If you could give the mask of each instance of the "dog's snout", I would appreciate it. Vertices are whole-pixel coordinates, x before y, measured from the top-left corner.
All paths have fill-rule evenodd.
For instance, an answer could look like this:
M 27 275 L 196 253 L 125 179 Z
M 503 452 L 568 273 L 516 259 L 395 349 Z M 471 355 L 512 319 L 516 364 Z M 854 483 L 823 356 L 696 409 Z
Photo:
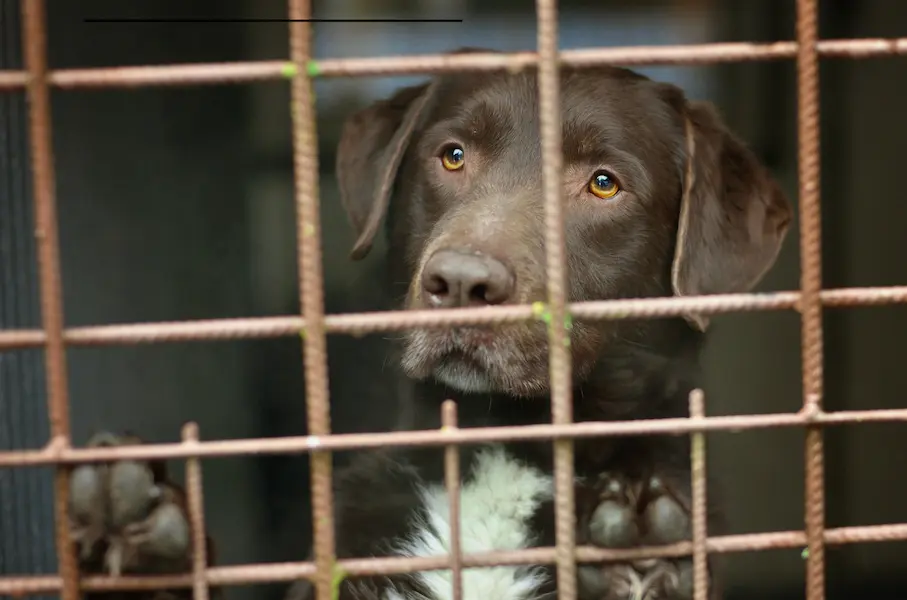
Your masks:
M 514 288 L 514 277 L 510 269 L 501 262 L 487 255 L 468 253 L 451 250 L 439 250 L 433 254 L 424 267 L 422 275 L 423 302 L 426 306 L 448 308 L 502 304 L 511 298 Z

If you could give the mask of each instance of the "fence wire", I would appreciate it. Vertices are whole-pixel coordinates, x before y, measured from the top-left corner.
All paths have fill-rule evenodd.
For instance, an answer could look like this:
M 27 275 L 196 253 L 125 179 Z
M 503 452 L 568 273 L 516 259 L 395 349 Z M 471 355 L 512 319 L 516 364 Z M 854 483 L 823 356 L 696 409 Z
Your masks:
M 538 52 L 313 60 L 311 53 L 311 8 L 308 0 L 289 0 L 290 36 L 289 60 L 281 61 L 61 70 L 47 70 L 45 0 L 22 0 L 25 71 L 0 71 L 0 90 L 27 91 L 42 320 L 42 329 L 0 330 L 0 349 L 44 348 L 52 440 L 43 450 L 0 452 L 0 467 L 57 465 L 55 484 L 56 545 L 60 570 L 56 576 L 0 577 L 0 594 L 19 595 L 58 592 L 64 600 L 76 600 L 82 590 L 149 590 L 164 587 L 192 588 L 196 599 L 207 600 L 209 586 L 311 579 L 321 600 L 330 600 L 335 567 L 352 576 L 453 569 L 455 599 L 463 594 L 459 574 L 465 567 L 526 564 L 557 564 L 559 600 L 574 600 L 576 562 L 694 556 L 695 598 L 707 598 L 706 554 L 806 547 L 807 600 L 825 598 L 825 547 L 832 545 L 907 539 L 907 524 L 825 529 L 822 428 L 856 422 L 907 422 L 907 409 L 826 413 L 822 408 L 822 308 L 907 303 L 907 286 L 822 290 L 818 62 L 820 58 L 863 58 L 907 55 L 907 39 L 817 40 L 818 0 L 797 0 L 796 40 L 765 44 L 727 43 L 674 46 L 601 48 L 558 51 L 556 0 L 537 0 Z M 241 83 L 291 79 L 294 165 L 297 216 L 300 316 L 117 325 L 66 329 L 63 322 L 49 90 Z M 561 150 L 558 75 L 559 66 L 695 64 L 795 59 L 798 73 L 798 148 L 801 260 L 801 290 L 772 293 L 568 303 L 566 299 L 563 217 L 559 200 Z M 324 315 L 316 133 L 312 91 L 313 78 L 441 73 L 459 71 L 509 71 L 538 68 L 545 196 L 548 297 L 545 305 L 333 315 Z M 131 344 L 291 336 L 303 334 L 309 436 L 200 442 L 196 426 L 185 429 L 182 443 L 110 448 L 72 448 L 69 427 L 66 357 L 67 346 Z M 450 557 L 335 559 L 330 453 L 337 450 L 400 446 L 445 446 L 446 485 L 451 498 L 459 497 L 457 446 L 467 443 L 550 439 L 555 445 L 556 547 L 463 556 L 455 543 Z M 690 418 L 639 422 L 571 423 L 570 355 L 564 344 L 566 315 L 588 319 L 665 318 L 692 311 L 703 314 L 796 309 L 802 317 L 803 409 L 793 414 L 705 417 L 701 391 L 691 394 Z M 525 321 L 554 314 L 549 327 L 552 424 L 457 430 L 455 406 L 444 404 L 442 431 L 331 435 L 325 337 L 329 333 L 360 334 L 397 329 Z M 152 577 L 79 577 L 67 530 L 68 465 L 123 459 L 188 459 L 187 504 L 193 528 L 194 561 L 191 574 Z M 585 436 L 693 435 L 693 540 L 668 546 L 615 550 L 575 546 L 572 492 L 572 441 Z M 199 458 L 254 453 L 309 453 L 312 463 L 314 562 L 207 567 Z M 805 427 L 806 500 L 803 531 L 708 537 L 705 528 L 705 432 L 781 427 Z M 451 523 L 458 523 L 459 502 L 451 500 Z

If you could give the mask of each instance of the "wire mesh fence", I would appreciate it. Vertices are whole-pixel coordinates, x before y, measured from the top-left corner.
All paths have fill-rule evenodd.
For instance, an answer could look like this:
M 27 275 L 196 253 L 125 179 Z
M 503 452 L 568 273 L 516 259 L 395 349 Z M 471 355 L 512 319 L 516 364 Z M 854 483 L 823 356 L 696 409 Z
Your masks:
M 290 53 L 288 61 L 86 69 L 50 71 L 47 62 L 44 0 L 22 0 L 25 71 L 0 71 L 0 89 L 27 91 L 42 320 L 42 329 L 0 331 L 0 350 L 41 347 L 45 354 L 51 440 L 43 450 L 0 453 L 0 468 L 56 465 L 55 503 L 58 576 L 0 577 L 0 593 L 16 595 L 59 592 L 64 600 L 76 600 L 82 591 L 190 587 L 199 600 L 207 599 L 209 586 L 312 579 L 320 600 L 330 599 L 336 566 L 350 576 L 453 569 L 455 598 L 462 594 L 458 573 L 467 567 L 509 564 L 556 564 L 561 600 L 575 599 L 576 562 L 694 556 L 695 598 L 707 598 L 706 555 L 805 546 L 808 599 L 825 598 L 825 549 L 828 545 L 907 539 L 907 524 L 825 529 L 822 428 L 858 422 L 907 421 L 907 410 L 824 412 L 822 406 L 822 307 L 907 303 L 907 286 L 822 290 L 818 62 L 821 57 L 862 58 L 907 55 L 907 39 L 818 40 L 817 0 L 797 0 L 796 40 L 765 44 L 734 43 L 558 51 L 557 1 L 537 0 L 538 52 L 313 60 L 311 50 L 311 6 L 306 0 L 289 0 Z M 66 328 L 63 321 L 50 106 L 50 88 L 64 89 L 248 83 L 277 79 L 291 80 L 300 316 L 135 324 Z M 566 292 L 564 224 L 560 204 L 561 143 L 558 75 L 560 66 L 686 64 L 791 59 L 797 60 L 801 284 L 799 291 L 569 303 Z M 547 301 L 539 305 L 324 315 L 316 133 L 312 84 L 313 78 L 538 69 L 544 193 L 546 201 Z M 302 335 L 309 436 L 200 442 L 195 425 L 185 427 L 182 443 L 103 448 L 73 448 L 70 440 L 66 352 L 68 346 L 132 344 L 293 336 Z M 455 542 L 450 556 L 427 558 L 367 558 L 335 560 L 331 459 L 332 451 L 395 446 L 446 446 L 446 485 L 451 499 L 459 497 L 457 446 L 467 443 L 549 439 L 555 446 L 555 547 L 464 556 Z M 803 409 L 796 413 L 706 418 L 702 393 L 697 390 L 690 397 L 690 417 L 639 422 L 571 422 L 571 357 L 567 345 L 567 316 L 588 319 L 665 318 L 691 312 L 702 314 L 793 309 L 802 315 Z M 543 318 L 548 322 L 552 423 L 532 426 L 457 429 L 455 405 L 444 404 L 442 430 L 331 435 L 325 335 L 526 321 Z M 186 481 L 194 556 L 191 574 L 155 577 L 80 577 L 71 546 L 67 522 L 69 465 L 124 459 L 189 459 Z M 658 547 L 610 550 L 575 545 L 572 441 L 586 436 L 692 435 L 693 541 Z M 312 467 L 314 561 L 292 563 L 207 567 L 199 458 L 249 453 L 309 453 Z M 803 531 L 707 537 L 704 432 L 779 427 L 805 427 L 806 496 Z M 458 523 L 459 503 L 452 499 L 450 523 Z

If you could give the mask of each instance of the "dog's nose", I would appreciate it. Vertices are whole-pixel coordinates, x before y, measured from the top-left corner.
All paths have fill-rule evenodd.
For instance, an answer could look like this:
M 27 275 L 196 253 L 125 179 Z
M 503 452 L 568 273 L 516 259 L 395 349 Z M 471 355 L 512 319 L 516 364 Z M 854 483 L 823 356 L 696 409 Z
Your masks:
M 514 288 L 514 277 L 510 270 L 501 262 L 486 255 L 467 253 L 450 250 L 439 250 L 433 254 L 425 265 L 422 275 L 423 302 L 426 306 L 449 308 L 502 304 L 510 299 Z

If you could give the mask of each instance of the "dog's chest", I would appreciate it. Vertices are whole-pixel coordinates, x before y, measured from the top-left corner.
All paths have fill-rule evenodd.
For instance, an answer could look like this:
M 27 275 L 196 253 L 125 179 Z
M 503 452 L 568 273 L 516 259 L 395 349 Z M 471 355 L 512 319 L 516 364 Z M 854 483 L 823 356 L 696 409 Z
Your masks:
M 460 501 L 460 546 L 463 553 L 478 553 L 496 550 L 515 550 L 533 547 L 536 537 L 531 528 L 531 520 L 541 504 L 553 497 L 553 480 L 549 474 L 518 460 L 499 446 L 489 446 L 475 454 L 462 482 Z M 450 551 L 450 503 L 443 485 L 431 484 L 420 488 L 421 515 L 415 516 L 414 533 L 398 543 L 395 551 L 402 556 L 423 557 L 444 555 Z M 463 569 L 462 574 L 462 600 L 532 600 L 547 577 L 541 568 L 501 566 L 500 567 Z M 429 600 L 448 600 L 452 598 L 452 574 L 450 570 L 419 573 L 414 576 L 429 595 Z M 416 600 L 415 594 L 399 589 L 388 591 L 385 600 Z

